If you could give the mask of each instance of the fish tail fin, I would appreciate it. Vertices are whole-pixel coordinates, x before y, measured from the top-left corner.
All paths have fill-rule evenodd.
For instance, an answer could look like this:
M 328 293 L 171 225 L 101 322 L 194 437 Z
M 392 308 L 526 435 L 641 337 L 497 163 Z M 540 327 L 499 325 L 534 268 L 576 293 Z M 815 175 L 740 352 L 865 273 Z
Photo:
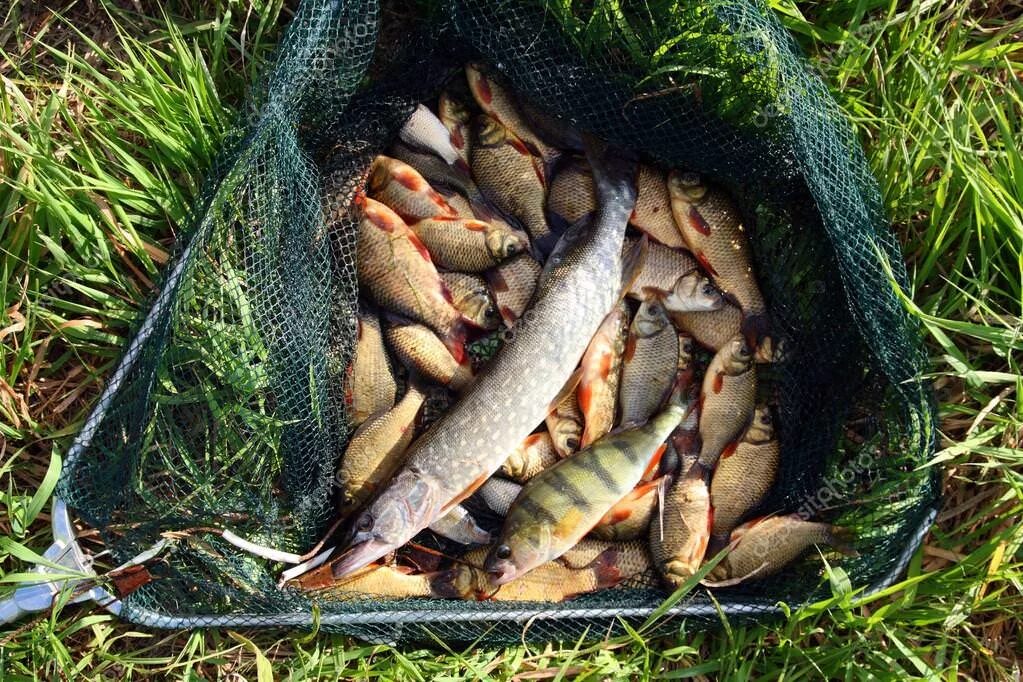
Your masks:
M 638 167 L 634 153 L 615 147 L 590 135 L 584 135 L 584 143 L 587 159 L 592 171 L 599 204 L 618 203 L 627 209 L 627 213 L 631 214 L 637 195 L 636 179 Z
M 696 460 L 684 475 L 684 478 L 688 480 L 701 480 L 709 487 L 713 472 L 713 469 Z
M 826 534 L 826 540 L 829 545 L 842 554 L 853 557 L 858 555 L 859 553 L 852 545 L 856 538 L 852 530 L 846 527 L 832 526 L 827 527 Z
M 463 320 L 458 320 L 448 331 L 443 338 L 444 345 L 459 364 L 464 364 L 468 359 L 465 346 L 468 338 L 468 324 Z
M 457 599 L 465 596 L 456 588 L 456 580 L 459 570 L 458 566 L 444 570 L 437 571 L 430 578 L 430 587 L 432 595 L 438 598 L 447 599 Z
M 612 547 L 600 553 L 594 560 L 591 565 L 599 589 L 603 589 L 613 587 L 620 583 L 624 577 L 621 572 L 618 566 L 618 550 Z

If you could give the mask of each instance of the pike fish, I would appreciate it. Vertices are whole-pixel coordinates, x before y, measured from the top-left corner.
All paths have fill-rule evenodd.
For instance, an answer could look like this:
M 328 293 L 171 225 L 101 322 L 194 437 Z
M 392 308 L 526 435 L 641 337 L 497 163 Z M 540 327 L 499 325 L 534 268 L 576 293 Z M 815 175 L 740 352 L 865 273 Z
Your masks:
M 727 457 L 732 454 L 753 418 L 756 393 L 756 377 L 751 349 L 741 335 L 737 335 L 717 352 L 708 367 L 701 387 L 701 406 L 700 435 L 702 443 L 698 463 L 707 473 L 714 468 L 721 456 Z
M 482 272 L 528 249 L 529 243 L 522 235 L 507 228 L 474 219 L 435 217 L 421 220 L 413 224 L 411 228 L 426 246 L 435 262 L 446 269 L 472 273 Z
M 471 161 L 472 170 L 479 187 L 492 204 L 524 225 L 534 244 L 544 254 L 549 253 L 556 239 L 547 223 L 544 210 L 545 190 L 543 171 L 539 163 L 513 133 L 490 116 L 482 115 L 475 122 Z
M 596 525 L 610 509 L 632 491 L 649 468 L 656 467 L 665 447 L 664 442 L 683 417 L 684 407 L 673 403 L 644 425 L 610 434 L 572 456 L 562 460 L 529 481 L 509 511 L 502 528 L 499 541 L 490 553 L 484 566 L 498 585 L 507 583 L 536 567 L 560 556 L 572 547 Z
M 337 475 L 344 499 L 343 509 L 347 511 L 360 507 L 387 481 L 401 465 L 406 451 L 414 435 L 416 417 L 426 397 L 425 393 L 415 382 L 411 382 L 405 396 L 390 410 L 373 415 L 362 424 L 352 437 L 341 460 Z
M 482 548 L 470 551 L 452 568 L 439 574 L 432 580 L 433 592 L 438 596 L 475 600 L 560 602 L 578 595 L 614 586 L 649 569 L 649 559 L 641 543 L 612 543 L 594 540 L 582 540 L 578 546 L 561 557 L 537 567 L 528 574 L 501 586 L 494 585 L 486 571 L 480 568 L 489 548 Z
M 439 274 L 452 298 L 452 303 L 462 316 L 478 327 L 485 330 L 493 330 L 501 326 L 502 320 L 500 313 L 484 279 L 479 276 L 469 274 L 453 272 L 444 272 Z
M 756 348 L 767 334 L 768 319 L 765 305 L 752 266 L 747 235 L 736 207 L 721 189 L 706 185 L 697 174 L 673 171 L 668 180 L 673 215 L 681 233 L 692 252 L 720 289 L 736 303 L 743 313 L 742 331 L 751 348 Z
M 731 456 L 721 458 L 714 472 L 710 487 L 711 501 L 715 511 L 713 529 L 714 541 L 721 546 L 727 544 L 728 536 L 746 514 L 758 504 L 774 483 L 779 462 L 780 447 L 775 437 L 773 421 L 769 408 L 765 405 L 758 405 L 753 421 L 745 436 Z
M 530 254 L 521 254 L 506 261 L 486 273 L 485 276 L 498 306 L 498 310 L 506 325 L 510 327 L 518 320 L 531 302 L 543 267 Z
M 659 493 L 670 484 L 670 477 L 663 477 L 647 482 L 641 483 L 610 509 L 590 532 L 591 537 L 606 540 L 625 541 L 646 538 L 653 514 L 657 508 Z
M 659 410 L 669 395 L 675 380 L 679 357 L 679 338 L 658 295 L 647 297 L 640 306 L 630 327 L 622 362 L 619 403 L 620 423 L 624 425 L 643 423 Z
M 584 418 L 584 427 L 579 447 L 586 447 L 610 431 L 614 423 L 622 360 L 625 350 L 629 325 L 628 308 L 624 302 L 620 302 L 605 318 L 586 350 L 581 362 L 581 375 L 576 395 Z
M 426 324 L 438 334 L 457 362 L 465 358 L 466 321 L 452 303 L 451 295 L 441 279 L 426 248 L 412 230 L 392 211 L 384 205 L 360 194 L 356 196 L 355 202 L 362 215 L 358 230 L 357 276 L 360 284 L 367 289 L 378 304 L 390 310 Z
M 827 545 L 847 554 L 854 554 L 847 544 L 853 539 L 848 529 L 836 527 L 826 523 L 807 521 L 794 514 L 767 517 L 750 521 L 736 528 L 731 534 L 732 546 L 724 558 L 708 575 L 709 581 L 717 581 L 724 585 L 731 585 L 748 579 L 765 577 L 776 573 L 815 545 Z
M 624 269 L 621 254 L 625 228 L 636 198 L 630 181 L 634 166 L 623 154 L 590 144 L 591 165 L 596 171 L 600 208 L 592 227 L 568 231 L 561 237 L 570 245 L 556 263 L 551 262 L 535 297 L 527 324 L 517 324 L 513 334 L 451 410 L 411 446 L 404 467 L 355 521 L 348 544 L 331 565 L 336 576 L 343 576 L 379 558 L 408 541 L 419 531 L 467 497 L 500 467 L 508 455 L 545 418 L 550 405 L 575 368 L 594 332 L 620 293 L 624 273 L 635 268 L 642 251 Z
M 551 435 L 546 431 L 540 431 L 526 437 L 520 445 L 516 447 L 502 464 L 499 470 L 502 475 L 520 483 L 524 483 L 552 465 L 559 460 Z
M 548 167 L 559 157 L 561 152 L 543 141 L 526 122 L 517 103 L 506 89 L 491 76 L 484 73 L 477 64 L 468 64 L 466 68 L 466 74 L 470 89 L 475 100 L 486 113 L 512 132 L 516 137 L 520 139 L 530 154 L 541 158 Z
M 353 425 L 357 426 L 361 424 L 373 414 L 390 409 L 394 405 L 397 388 L 392 368 L 383 341 L 379 320 L 375 312 L 360 306 L 357 318 L 357 338 L 354 356 L 346 381 L 351 410 Z
M 583 429 L 583 415 L 579 408 L 575 390 L 568 392 L 547 417 L 545 421 L 558 456 L 562 458 L 566 457 L 579 450 Z
M 680 586 L 699 569 L 707 550 L 713 519 L 713 514 L 708 487 L 701 469 L 695 466 L 687 467 L 686 462 L 695 460 L 698 425 L 698 410 L 692 410 L 673 436 L 673 442 L 680 446 L 678 454 L 683 463 L 680 470 L 683 474 L 676 478 L 665 494 L 662 509 L 654 515 L 649 528 L 649 541 L 655 567 L 667 583 L 674 587 Z
M 410 222 L 436 217 L 457 217 L 456 213 L 440 194 L 433 189 L 422 175 L 409 165 L 401 161 L 381 155 L 376 158 L 371 167 L 367 185 L 369 196 L 386 205 L 404 220 Z
M 431 381 L 442 384 L 456 391 L 460 391 L 470 384 L 474 377 L 470 360 L 467 355 L 461 362 L 456 361 L 435 333 L 423 325 L 389 315 L 384 334 L 388 345 L 402 364 Z
M 449 165 L 455 165 L 460 159 L 460 155 L 452 143 L 450 133 L 443 123 L 423 104 L 419 104 L 415 109 L 410 117 L 399 131 L 399 138 L 406 144 L 416 149 L 429 152 L 441 158 Z
M 696 261 L 686 253 L 655 244 L 650 244 L 643 270 L 629 289 L 629 296 L 642 301 L 652 292 L 660 294 L 668 313 L 681 313 L 718 310 L 725 305 L 722 295 L 706 276 L 699 272 Z M 633 240 L 627 240 L 627 249 Z

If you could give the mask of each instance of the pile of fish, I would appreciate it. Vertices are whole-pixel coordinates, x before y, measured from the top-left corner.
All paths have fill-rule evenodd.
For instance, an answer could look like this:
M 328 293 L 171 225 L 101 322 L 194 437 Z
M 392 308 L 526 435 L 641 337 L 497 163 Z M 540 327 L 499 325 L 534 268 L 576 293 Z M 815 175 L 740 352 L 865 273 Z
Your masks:
M 555 601 L 649 576 L 669 587 L 681 585 L 721 550 L 725 552 L 704 583 L 726 585 L 771 575 L 815 546 L 844 547 L 845 530 L 790 514 L 748 518 L 773 485 L 781 454 L 769 405 L 758 401 L 757 366 L 773 359 L 767 312 L 751 264 L 749 244 L 737 210 L 725 192 L 687 171 L 662 172 L 517 102 L 498 78 L 474 64 L 440 96 L 435 111 L 420 104 L 387 154 L 375 158 L 352 209 L 358 218 L 357 271 L 360 287 L 357 347 L 345 381 L 349 412 L 357 427 L 337 471 L 345 541 L 287 575 L 299 589 L 342 595 Z M 427 546 L 414 538 L 426 529 L 448 540 Z

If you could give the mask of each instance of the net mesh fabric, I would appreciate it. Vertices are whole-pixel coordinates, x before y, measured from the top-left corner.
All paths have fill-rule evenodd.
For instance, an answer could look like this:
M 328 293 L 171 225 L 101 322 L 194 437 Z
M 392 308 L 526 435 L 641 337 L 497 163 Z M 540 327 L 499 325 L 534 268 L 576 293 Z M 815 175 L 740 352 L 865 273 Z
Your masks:
M 809 512 L 857 530 L 859 555 L 835 560 L 857 585 L 879 585 L 893 576 L 937 501 L 935 474 L 919 467 L 933 450 L 933 413 L 928 389 L 919 379 L 924 359 L 916 332 L 892 285 L 906 282 L 901 256 L 883 215 L 878 189 L 851 129 L 821 82 L 765 7 L 751 1 L 684 4 L 614 41 L 592 41 L 593 9 L 556 10 L 545 3 L 459 0 L 400 25 L 417 31 L 390 30 L 377 0 L 305 0 L 255 98 L 255 115 L 234 138 L 195 209 L 195 223 L 142 331 L 127 349 L 126 373 L 99 403 L 78 450 L 65 465 L 59 491 L 84 521 L 100 530 L 117 563 L 152 546 L 162 533 L 219 525 L 260 544 L 300 553 L 310 548 L 333 519 L 333 471 L 350 434 L 339 385 L 352 354 L 356 295 L 354 229 L 347 207 L 372 158 L 388 146 L 416 103 L 434 100 L 446 81 L 470 58 L 501 74 L 522 98 L 544 112 L 641 154 L 660 166 L 700 172 L 733 193 L 749 226 L 755 265 L 783 356 L 762 375 L 768 396 L 776 402 L 782 454 L 777 484 L 760 511 Z M 377 640 L 427 639 L 513 641 L 601 636 L 641 622 L 667 595 L 658 589 L 613 589 L 554 604 L 317 598 L 315 618 L 325 628 Z M 199 531 L 176 541 L 151 570 L 156 579 L 124 598 L 124 618 L 175 628 L 220 623 L 307 626 L 314 622 L 314 605 L 305 595 L 275 587 L 278 566 L 245 554 L 215 535 Z M 800 604 L 828 593 L 818 560 L 808 559 L 773 577 L 713 592 L 734 623 L 777 614 L 777 602 Z M 680 602 L 661 629 L 716 623 L 720 618 L 707 593 L 700 588 Z M 687 69 L 664 67 L 663 53 L 681 53 Z M 653 17 L 659 4 L 643 4 Z

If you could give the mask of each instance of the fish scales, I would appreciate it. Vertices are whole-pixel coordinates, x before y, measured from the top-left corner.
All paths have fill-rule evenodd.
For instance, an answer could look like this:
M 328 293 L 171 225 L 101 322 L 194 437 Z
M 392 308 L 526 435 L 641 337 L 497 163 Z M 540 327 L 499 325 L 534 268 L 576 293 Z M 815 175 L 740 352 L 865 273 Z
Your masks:
M 610 157 L 596 160 L 600 206 L 592 227 L 569 230 L 562 238 L 575 242 L 541 280 L 532 308 L 510 331 L 502 351 L 489 363 L 455 406 L 411 446 L 405 466 L 385 490 L 356 521 L 354 539 L 335 564 L 336 574 L 342 575 L 376 559 L 404 543 L 442 513 L 465 498 L 498 469 L 506 457 L 546 416 L 549 406 L 576 367 L 594 332 L 617 298 L 622 280 L 621 252 L 627 221 L 634 205 L 635 193 L 630 181 L 634 166 L 621 155 Z

